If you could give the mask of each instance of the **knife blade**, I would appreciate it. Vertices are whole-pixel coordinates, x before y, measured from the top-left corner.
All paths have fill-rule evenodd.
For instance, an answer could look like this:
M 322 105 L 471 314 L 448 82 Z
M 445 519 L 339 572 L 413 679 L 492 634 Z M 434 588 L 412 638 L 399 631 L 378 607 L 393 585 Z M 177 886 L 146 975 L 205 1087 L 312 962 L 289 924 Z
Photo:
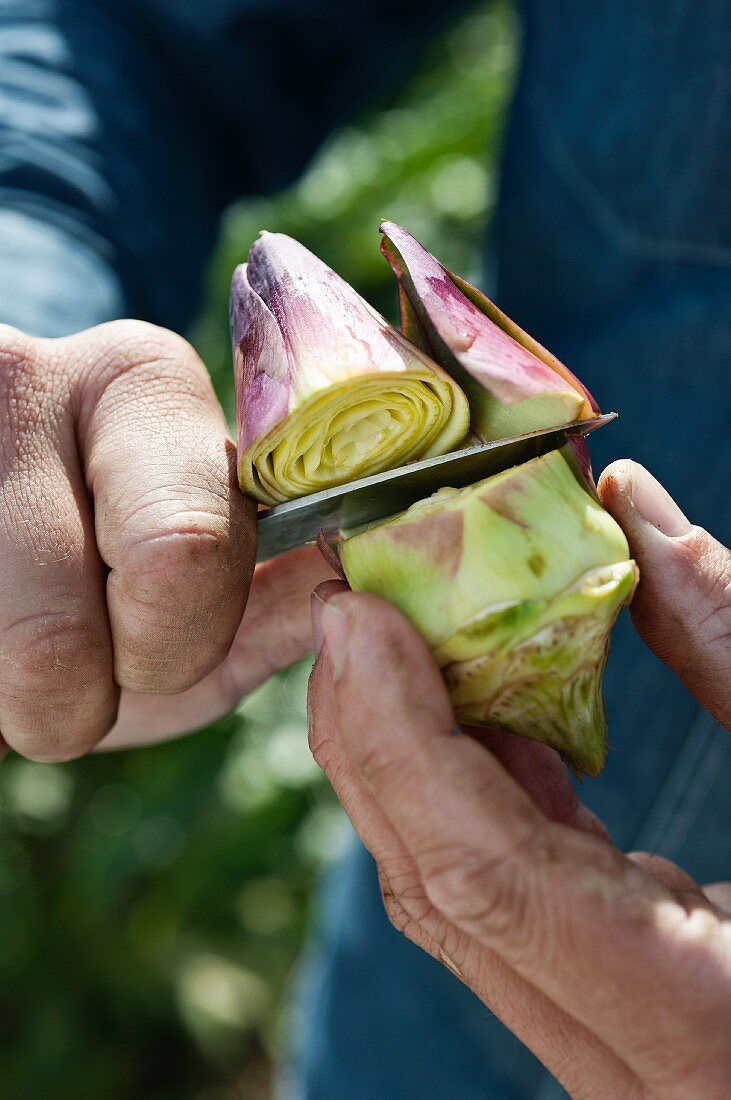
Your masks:
M 532 432 L 470 447 L 413 463 L 280 504 L 259 512 L 257 562 L 265 561 L 293 549 L 315 542 L 320 531 L 328 538 L 389 518 L 444 486 L 462 487 L 563 446 L 570 435 L 586 435 L 616 419 L 617 413 L 611 412 L 595 418 Z

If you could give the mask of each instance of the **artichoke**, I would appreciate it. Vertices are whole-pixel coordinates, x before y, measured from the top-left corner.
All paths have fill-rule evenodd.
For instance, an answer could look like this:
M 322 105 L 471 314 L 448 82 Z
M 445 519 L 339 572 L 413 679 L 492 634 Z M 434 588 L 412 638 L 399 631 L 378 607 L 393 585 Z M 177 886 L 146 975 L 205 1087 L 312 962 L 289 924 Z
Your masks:
M 412 344 L 333 271 L 298 242 L 282 234 L 262 233 L 249 252 L 248 262 L 235 268 L 231 291 L 231 321 L 237 403 L 238 465 L 240 487 L 262 503 L 274 504 L 457 448 L 469 432 L 469 405 L 459 385 L 421 349 Z
M 557 450 L 463 489 L 445 488 L 390 520 L 346 539 L 337 548 L 345 575 L 353 590 L 365 590 L 387 599 L 404 613 L 424 637 L 444 675 L 458 723 L 480 726 L 497 726 L 554 747 L 575 770 L 596 776 L 603 764 L 606 750 L 606 725 L 601 688 L 610 630 L 622 605 L 630 601 L 638 574 L 622 530 L 588 490 L 572 461 Z
M 262 233 L 232 279 L 231 320 L 237 400 L 238 465 L 241 488 L 263 504 L 273 504 L 457 448 L 471 432 L 484 441 L 597 416 L 598 404 L 570 371 L 473 287 L 446 269 L 402 228 L 384 222 L 382 248 L 398 279 L 403 334 L 392 327 L 344 281 L 299 243 L 284 235 Z M 606 731 L 601 685 L 611 626 L 634 590 L 638 574 L 623 533 L 595 496 L 586 442 L 577 436 L 568 446 L 463 489 L 443 489 L 386 522 L 347 537 L 338 544 L 339 563 L 352 588 L 379 594 L 400 609 L 423 635 L 443 673 L 458 722 L 468 725 L 497 726 L 556 748 L 575 770 L 596 776 L 605 761 Z
M 487 442 L 536 429 L 558 426 L 599 415 L 599 408 L 589 392 L 563 364 L 496 307 L 483 293 L 447 269 L 404 229 L 389 221 L 381 225 L 383 237 L 381 248 L 398 280 L 402 330 L 411 340 L 435 358 L 462 386 L 470 402 L 473 434 Z

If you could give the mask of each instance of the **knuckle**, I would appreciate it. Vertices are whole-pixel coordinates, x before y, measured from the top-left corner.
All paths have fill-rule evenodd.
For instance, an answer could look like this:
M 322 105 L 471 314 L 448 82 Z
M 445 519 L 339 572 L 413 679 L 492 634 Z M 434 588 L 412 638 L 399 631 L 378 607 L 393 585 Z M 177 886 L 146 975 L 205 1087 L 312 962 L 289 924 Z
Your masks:
M 413 909 L 411 903 L 405 904 L 408 900 L 401 889 L 394 886 L 389 875 L 383 869 L 379 869 L 379 884 L 382 901 L 387 918 L 394 929 L 419 946 L 425 946 L 428 937 L 421 923 L 422 918 Z
M 381 859 L 379 876 L 384 904 L 388 912 L 389 905 L 396 911 L 407 914 L 410 919 L 419 922 L 425 921 L 433 911 L 434 907 L 426 894 L 417 868 L 409 857 L 395 856 L 388 859 Z
M 392 892 L 390 885 L 386 881 L 381 888 L 381 897 L 385 912 L 390 924 L 400 933 L 405 934 L 411 923 L 412 919 L 403 907 L 399 897 Z
M 49 683 L 49 678 L 64 680 L 77 673 L 86 674 L 91 643 L 89 624 L 72 611 L 36 613 L 5 628 L 3 642 L 5 653 L 3 660 L 5 674 L 4 679 L 12 679 L 27 685 L 43 687 Z
M 160 693 L 176 693 L 190 688 L 221 663 L 229 651 L 244 609 L 246 588 L 226 549 L 227 539 L 222 533 L 200 529 L 170 532 L 141 540 L 126 551 L 108 579 L 108 598 L 115 642 L 116 673 L 119 684 L 132 690 Z
M 387 787 L 395 783 L 402 786 L 404 775 L 408 775 L 408 760 L 402 755 L 394 754 L 392 748 L 377 740 L 367 745 L 360 742 L 352 746 L 353 755 L 359 769 L 367 782 L 376 789 Z
M 710 909 L 698 905 L 697 895 L 682 915 L 676 935 L 688 959 L 693 960 L 699 969 L 711 964 L 715 957 L 724 955 L 727 949 L 724 938 L 728 932 L 728 926 L 721 922 L 716 914 Z M 728 990 L 731 997 L 731 981 Z
M 141 361 L 167 354 L 171 351 L 192 350 L 187 341 L 181 336 L 173 331 L 143 320 L 133 319 L 118 319 L 105 323 L 90 331 L 96 345 L 119 357 L 120 363 Z
M 2 419 L 0 426 L 0 436 L 6 435 L 8 428 L 12 437 L 16 436 L 18 432 L 29 418 L 29 399 L 38 386 L 35 377 L 35 359 L 29 338 L 19 331 L 5 326 L 0 326 L 0 407 Z
M 213 523 L 205 527 L 191 523 L 173 530 L 145 536 L 126 546 L 122 552 L 119 569 L 140 597 L 153 596 L 155 603 L 164 603 L 169 599 L 177 601 L 181 592 L 191 594 L 191 582 L 202 583 L 203 589 L 219 591 L 221 584 L 229 581 L 234 557 L 230 540 L 223 523 L 217 528 Z M 196 604 L 188 600 L 189 611 L 194 614 L 197 609 Z
M 445 915 L 459 924 L 493 924 L 493 918 L 505 908 L 508 901 L 496 866 L 492 863 L 486 863 L 484 853 L 463 846 L 449 845 L 429 852 L 423 861 L 425 887 L 430 898 Z
M 330 783 L 335 789 L 342 772 L 342 764 L 341 753 L 335 739 L 325 736 L 315 736 L 311 731 L 309 737 L 310 748 L 315 761 Z
M 0 324 L 0 374 L 12 373 L 26 369 L 29 362 L 32 362 L 34 340 L 20 330 L 8 325 Z
M 701 582 L 705 591 L 706 599 L 699 609 L 701 619 L 707 621 L 719 616 L 724 620 L 727 629 L 731 629 L 731 551 L 712 537 L 702 528 L 694 527 L 688 535 L 678 541 L 678 562 L 685 591 L 693 593 Z
M 418 923 L 405 908 L 399 895 L 394 893 L 389 883 L 385 881 L 381 886 L 381 893 L 382 901 L 387 918 L 395 930 L 413 940 Z
M 209 376 L 193 347 L 180 335 L 172 331 L 141 320 L 124 319 L 110 322 L 90 331 L 90 339 L 79 361 L 80 370 L 87 375 L 93 370 L 93 380 L 100 388 L 106 388 L 120 377 L 133 376 L 142 385 L 148 386 L 157 379 L 167 386 L 177 381 L 199 388 L 203 380 L 207 395 L 210 387 Z
M 27 463 L 29 455 L 34 448 L 31 440 L 55 435 L 59 426 L 69 414 L 72 402 L 72 394 L 65 372 L 66 361 L 61 348 L 62 341 L 35 339 L 18 330 L 0 324 L 0 454 L 6 466 L 12 468 Z
M 712 1026 L 706 1034 L 695 1039 L 685 1034 L 682 1039 L 676 1034 L 666 1037 L 659 1036 L 654 1032 L 645 1045 L 638 1047 L 640 1057 L 646 1059 L 650 1067 L 645 1075 L 649 1089 L 648 1097 L 657 1100 L 661 1097 L 670 1100 L 724 1100 L 731 1094 L 731 1057 L 729 1053 L 727 1031 Z
M 535 829 L 526 832 L 524 839 L 499 856 L 488 857 L 483 850 L 464 844 L 442 845 L 420 857 L 424 888 L 430 900 L 441 913 L 460 927 L 468 928 L 492 940 L 509 941 L 517 947 L 525 941 L 529 924 L 530 910 L 527 867 L 521 856 L 525 849 L 534 849 L 539 842 L 540 828 L 537 824 Z
M 208 372 L 193 348 L 182 336 L 146 322 L 125 320 L 112 322 L 87 331 L 68 348 L 67 366 L 73 377 L 74 392 L 78 394 L 78 416 L 82 437 L 118 449 L 120 430 L 125 441 L 130 433 L 159 434 L 162 420 L 173 421 L 189 432 L 200 421 L 205 421 L 209 431 L 214 421 L 217 428 L 223 428 L 224 424 Z
M 223 578 L 249 561 L 253 552 L 253 514 L 236 507 L 238 502 L 224 473 L 205 448 L 211 437 L 201 428 L 201 446 L 197 449 L 194 467 L 190 451 L 184 455 L 165 455 L 163 447 L 155 448 L 158 474 L 132 465 L 128 478 L 121 477 L 119 443 L 108 440 L 89 464 L 96 507 L 99 546 L 108 565 L 113 569 L 143 574 L 177 561 L 192 567 L 198 560 L 202 574 L 210 568 L 210 576 Z M 145 451 L 150 450 L 149 441 L 145 442 Z
M 124 349 L 125 354 L 130 354 L 135 358 L 134 351 L 166 353 L 173 351 L 192 352 L 192 347 L 182 336 L 171 330 L 140 319 L 118 319 L 102 325 L 99 330 L 110 344 Z

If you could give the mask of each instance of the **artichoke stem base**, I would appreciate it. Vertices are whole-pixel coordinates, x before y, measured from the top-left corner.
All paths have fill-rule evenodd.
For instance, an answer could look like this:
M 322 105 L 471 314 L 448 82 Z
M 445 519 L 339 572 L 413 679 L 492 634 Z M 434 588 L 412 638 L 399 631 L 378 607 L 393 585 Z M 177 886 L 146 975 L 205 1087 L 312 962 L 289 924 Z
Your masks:
M 575 772 L 595 777 L 602 770 L 606 755 L 607 729 L 601 686 L 609 646 L 607 621 L 586 619 L 572 622 L 557 622 L 506 654 L 499 656 L 491 654 L 468 661 L 457 662 L 441 669 L 452 700 L 456 720 L 461 724 L 496 727 L 544 744 L 558 751 Z M 477 699 L 470 686 L 482 688 Z M 488 689 L 490 681 L 497 687 L 493 693 Z

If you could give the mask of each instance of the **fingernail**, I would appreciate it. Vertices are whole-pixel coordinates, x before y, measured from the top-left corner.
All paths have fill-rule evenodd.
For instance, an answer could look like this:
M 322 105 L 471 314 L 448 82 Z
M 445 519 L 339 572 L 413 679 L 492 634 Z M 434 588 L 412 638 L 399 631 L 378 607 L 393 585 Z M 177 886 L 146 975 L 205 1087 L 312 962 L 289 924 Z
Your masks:
M 313 592 L 310 599 L 311 621 L 313 649 L 315 660 L 319 657 L 325 639 L 322 624 L 322 611 L 326 604 L 316 592 Z
M 343 671 L 349 632 L 349 626 L 346 613 L 329 601 L 327 596 L 316 590 L 311 596 L 311 607 L 313 650 L 317 660 L 326 642 L 333 678 L 337 680 Z
M 347 583 L 332 580 L 320 583 L 312 593 L 310 603 L 314 659 L 319 657 L 325 638 L 322 622 L 322 613 L 330 598 L 339 592 L 348 590 Z
M 668 537 L 677 537 L 687 534 L 692 528 L 692 524 L 664 488 L 644 467 L 633 463 L 630 497 L 633 506 L 641 517 Z
M 343 611 L 333 602 L 327 602 L 321 612 L 321 622 L 331 667 L 333 680 L 337 681 L 341 675 L 345 666 L 350 629 L 347 614 Z

